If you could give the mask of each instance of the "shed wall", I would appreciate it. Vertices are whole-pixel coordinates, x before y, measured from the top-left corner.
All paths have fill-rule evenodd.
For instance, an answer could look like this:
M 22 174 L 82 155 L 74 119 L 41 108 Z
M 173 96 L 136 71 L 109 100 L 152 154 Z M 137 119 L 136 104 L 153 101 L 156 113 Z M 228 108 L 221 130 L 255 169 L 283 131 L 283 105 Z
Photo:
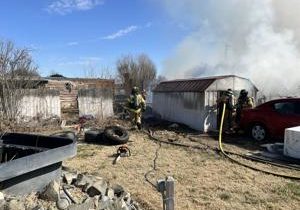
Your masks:
M 204 98 L 204 92 L 174 92 L 168 93 L 158 92 L 154 92 L 153 97 L 153 110 L 158 114 L 164 119 L 171 121 L 185 124 L 197 130 L 204 130 L 205 128 L 203 123 L 205 119 Z
M 171 121 L 182 123 L 187 125 L 194 129 L 206 132 L 209 131 L 217 130 L 217 124 L 218 114 L 216 101 L 220 95 L 221 91 L 225 91 L 230 88 L 234 91 L 235 96 L 238 97 L 239 93 L 241 89 L 246 89 L 250 95 L 256 99 L 257 90 L 255 86 L 248 80 L 243 78 L 235 77 L 226 77 L 228 78 L 217 79 L 207 88 L 205 92 L 159 92 L 153 92 L 153 110 L 158 114 L 164 119 Z
M 87 115 L 91 115 L 97 118 L 103 119 L 108 117 L 113 116 L 114 112 L 113 111 L 113 93 L 112 89 L 82 89 L 78 91 L 78 98 L 79 116 Z

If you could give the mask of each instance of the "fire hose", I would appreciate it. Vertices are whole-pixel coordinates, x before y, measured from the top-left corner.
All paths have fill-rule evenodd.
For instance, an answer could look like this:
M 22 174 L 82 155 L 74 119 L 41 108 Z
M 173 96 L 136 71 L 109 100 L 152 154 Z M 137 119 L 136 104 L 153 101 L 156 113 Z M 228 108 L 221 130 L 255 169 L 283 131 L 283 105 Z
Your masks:
M 291 176 L 283 174 L 273 172 L 257 168 L 241 162 L 228 155 L 233 155 L 238 156 L 244 159 L 265 163 L 277 166 L 278 167 L 282 167 L 295 170 L 299 170 L 299 168 L 290 166 L 286 166 L 282 164 L 277 163 L 273 163 L 270 161 L 264 161 L 252 158 L 245 155 L 240 154 L 232 152 L 228 152 L 223 149 L 222 139 L 222 135 L 224 120 L 225 112 L 226 108 L 226 104 L 224 102 L 223 109 L 219 133 L 219 142 L 218 140 L 219 145 L 219 149 L 210 147 L 210 146 L 202 144 L 206 147 L 205 149 L 209 149 L 213 150 L 217 152 L 221 152 L 224 156 L 234 163 L 256 171 L 262 172 L 266 174 L 293 180 L 300 180 L 300 177 L 296 176 Z M 172 142 L 167 142 L 159 139 L 153 136 L 153 133 L 149 128 L 148 133 L 144 131 L 152 140 L 157 142 L 181 147 L 197 149 L 204 149 L 203 147 L 198 146 L 194 146 L 180 143 Z
M 233 158 L 226 153 L 223 148 L 222 141 L 222 135 L 224 120 L 224 118 L 226 110 L 226 103 L 224 103 L 223 106 L 223 108 L 221 120 L 219 134 L 219 148 L 222 154 L 231 161 L 237 164 L 241 165 L 245 167 L 253 170 L 262 172 L 266 174 L 272 175 L 284 178 L 296 180 L 300 180 L 300 177 L 286 175 L 284 174 L 276 173 L 269 171 L 261 169 L 259 169 L 241 162 Z

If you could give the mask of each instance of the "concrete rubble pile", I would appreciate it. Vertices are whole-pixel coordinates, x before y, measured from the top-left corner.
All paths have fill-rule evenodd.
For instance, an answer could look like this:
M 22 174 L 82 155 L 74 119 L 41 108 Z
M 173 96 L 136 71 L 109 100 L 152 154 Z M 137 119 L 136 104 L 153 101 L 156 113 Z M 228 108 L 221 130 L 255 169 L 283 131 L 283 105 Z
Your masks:
M 63 171 L 60 183 L 53 181 L 45 188 L 43 192 L 38 194 L 34 193 L 27 196 L 15 196 L 5 195 L 0 192 L 0 210 L 57 210 L 55 209 L 62 210 L 142 210 L 137 203 L 131 199 L 130 193 L 126 192 L 122 186 L 118 185 L 110 185 L 109 182 L 102 178 L 83 174 L 79 174 L 67 171 Z

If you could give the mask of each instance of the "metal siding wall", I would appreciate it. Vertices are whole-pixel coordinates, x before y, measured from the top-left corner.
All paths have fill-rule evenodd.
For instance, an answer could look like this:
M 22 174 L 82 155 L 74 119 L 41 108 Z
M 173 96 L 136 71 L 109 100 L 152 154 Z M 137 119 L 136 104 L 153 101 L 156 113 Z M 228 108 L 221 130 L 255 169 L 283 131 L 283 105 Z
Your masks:
M 100 89 L 86 89 L 84 90 L 79 90 L 78 97 L 79 116 L 87 115 L 91 115 L 97 118 L 104 119 L 108 117 L 113 116 L 114 112 L 113 111 L 113 95 L 112 90 Z
M 218 92 L 216 91 L 206 91 L 205 94 L 205 115 L 204 126 L 204 130 L 205 132 L 212 131 L 217 129 L 217 105 L 216 101 L 217 101 Z
M 204 93 L 185 92 L 175 93 L 167 93 L 155 92 L 153 98 L 153 110 L 158 114 L 164 119 L 171 121 L 185 124 L 197 130 L 204 131 L 204 116 L 205 112 L 204 107 Z

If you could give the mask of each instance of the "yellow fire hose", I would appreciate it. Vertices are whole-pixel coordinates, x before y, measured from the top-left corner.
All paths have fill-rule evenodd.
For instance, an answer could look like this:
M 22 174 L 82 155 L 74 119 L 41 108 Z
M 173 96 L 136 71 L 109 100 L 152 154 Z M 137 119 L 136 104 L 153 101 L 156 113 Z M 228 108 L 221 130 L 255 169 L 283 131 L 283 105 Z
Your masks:
M 226 105 L 226 103 L 223 103 L 223 109 L 222 113 L 220 126 L 219 133 L 219 147 L 222 153 L 225 154 L 226 154 L 223 149 L 222 144 L 222 136 L 223 128 L 224 120 Z
M 237 160 L 232 158 L 232 157 L 225 153 L 224 149 L 223 151 L 222 140 L 222 134 L 223 130 L 224 118 L 226 110 L 226 103 L 223 104 L 223 109 L 222 113 L 220 126 L 219 133 L 219 148 L 223 155 L 229 159 L 233 162 L 248 168 L 253 170 L 260 171 L 267 174 L 276 176 L 291 179 L 296 180 L 300 180 L 300 177 L 295 176 L 291 176 L 282 174 L 276 173 L 269 171 L 268 171 L 261 169 L 256 168 L 241 162 Z

